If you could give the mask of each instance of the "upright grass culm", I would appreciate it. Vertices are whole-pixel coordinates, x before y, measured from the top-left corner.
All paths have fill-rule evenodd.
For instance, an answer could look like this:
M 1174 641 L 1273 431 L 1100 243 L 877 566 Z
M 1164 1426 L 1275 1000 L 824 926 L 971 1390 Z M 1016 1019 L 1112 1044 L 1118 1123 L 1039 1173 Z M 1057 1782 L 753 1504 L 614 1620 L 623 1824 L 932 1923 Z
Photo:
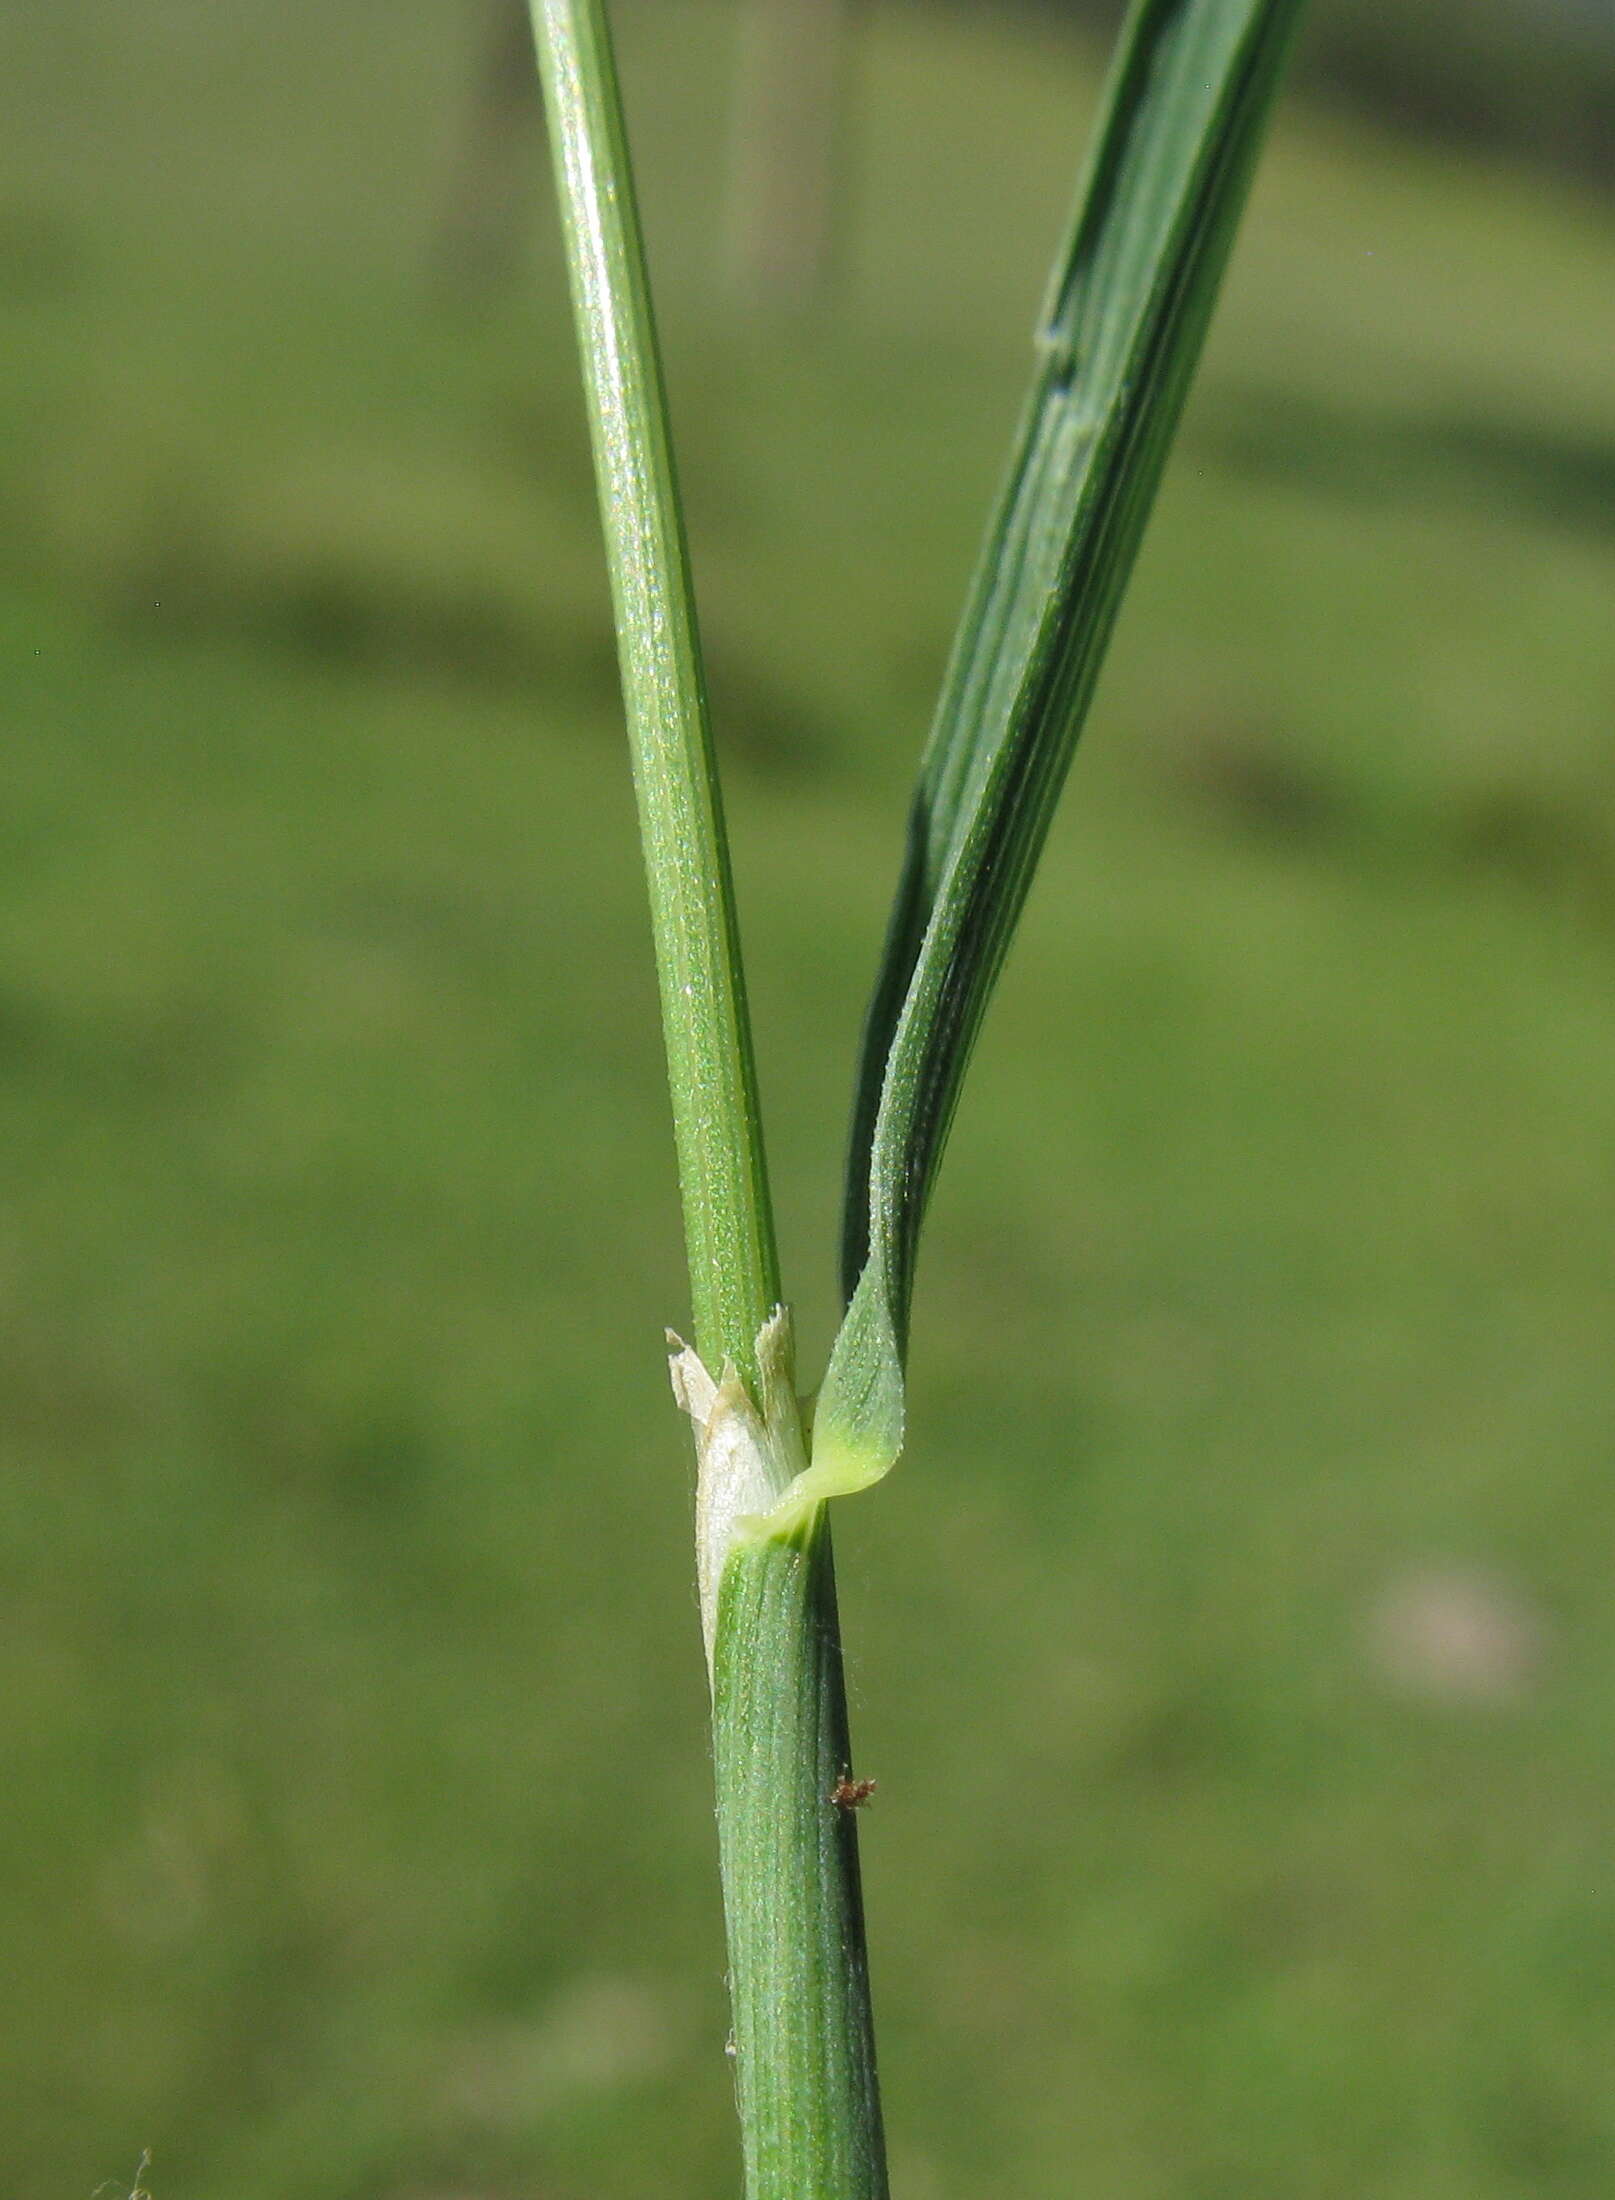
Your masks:
M 734 902 L 653 319 L 604 0 L 532 0 L 605 528 L 654 931 L 694 1311 L 694 1348 L 671 1338 L 673 1387 L 697 1431 L 697 1568 L 709 1674 L 738 2102 L 748 2200 L 878 2200 L 888 2191 L 871 2021 L 841 1652 L 825 1503 L 884 1476 L 904 1441 L 904 1366 L 919 1232 L 971 1049 L 1033 875 L 1209 320 L 1300 0 L 1136 0 L 1122 35 L 1091 160 L 1038 330 L 1036 373 L 1009 472 L 961 626 L 916 792 L 904 866 L 866 1029 L 854 1107 L 842 1230 L 846 1306 L 807 1441 L 788 1310 L 781 1301 Z
M 876 2200 L 887 2191 L 868 1996 L 855 1824 L 828 1799 L 850 1758 L 831 1554 L 822 1512 L 801 1520 L 789 1535 L 736 1536 L 739 1521 L 771 1510 L 806 1462 L 788 1315 L 777 1308 L 779 1286 L 733 896 L 655 335 L 608 30 L 600 0 L 539 0 L 534 16 L 583 353 L 655 939 L 698 1350 L 674 1356 L 675 1388 L 699 1425 L 698 1558 L 713 1715 L 721 1858 L 732 1983 L 734 2051 L 748 2194 L 802 2200 Z

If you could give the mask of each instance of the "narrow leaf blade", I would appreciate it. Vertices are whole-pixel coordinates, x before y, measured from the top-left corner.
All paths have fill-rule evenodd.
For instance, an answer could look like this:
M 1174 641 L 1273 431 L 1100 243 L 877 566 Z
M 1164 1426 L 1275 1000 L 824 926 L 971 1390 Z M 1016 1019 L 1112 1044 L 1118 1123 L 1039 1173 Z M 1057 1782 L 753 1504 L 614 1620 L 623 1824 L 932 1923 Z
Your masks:
M 1056 265 L 1038 335 L 1038 363 L 1007 480 L 958 635 L 911 812 L 907 855 L 865 1034 L 846 1185 L 842 1275 L 849 1306 L 819 1401 L 814 1460 L 856 1462 L 860 1484 L 901 1445 L 902 1372 L 919 1232 L 974 1040 L 1037 865 L 1208 324 L 1301 0 L 1136 0 L 1123 36 L 1075 222 Z

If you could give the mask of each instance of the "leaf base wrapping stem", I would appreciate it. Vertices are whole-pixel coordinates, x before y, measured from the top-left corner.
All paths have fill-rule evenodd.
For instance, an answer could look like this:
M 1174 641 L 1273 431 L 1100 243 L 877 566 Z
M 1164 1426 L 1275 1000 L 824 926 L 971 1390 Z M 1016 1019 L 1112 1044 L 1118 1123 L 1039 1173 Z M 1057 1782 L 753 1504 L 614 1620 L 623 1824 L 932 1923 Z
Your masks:
M 888 2192 L 869 2000 L 855 1812 L 833 1799 L 850 1770 L 847 1717 L 830 1536 L 821 1507 L 794 1537 L 738 1545 L 724 1568 L 720 1591 L 714 1674 L 714 1729 L 721 1861 L 730 1958 L 737 2091 L 744 2145 L 747 2200 L 885 2200 Z

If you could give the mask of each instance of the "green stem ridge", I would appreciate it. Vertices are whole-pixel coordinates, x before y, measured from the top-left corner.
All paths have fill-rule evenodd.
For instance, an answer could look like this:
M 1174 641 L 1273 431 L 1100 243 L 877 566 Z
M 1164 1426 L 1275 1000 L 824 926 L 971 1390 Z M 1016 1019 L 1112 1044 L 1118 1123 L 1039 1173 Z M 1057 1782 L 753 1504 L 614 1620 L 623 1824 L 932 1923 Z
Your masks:
M 698 1351 L 712 1368 L 729 1361 L 753 1381 L 755 1339 L 781 1296 L 734 898 L 659 355 L 611 42 L 602 0 L 531 0 L 588 402 L 652 917 Z

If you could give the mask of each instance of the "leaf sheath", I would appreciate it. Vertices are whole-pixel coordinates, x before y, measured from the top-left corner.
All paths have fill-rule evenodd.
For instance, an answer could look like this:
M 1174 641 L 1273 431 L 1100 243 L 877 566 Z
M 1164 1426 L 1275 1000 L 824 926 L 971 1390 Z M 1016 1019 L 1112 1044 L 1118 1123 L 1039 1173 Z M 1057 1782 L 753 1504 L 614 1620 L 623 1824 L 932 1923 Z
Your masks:
M 821 1507 L 798 1538 L 750 1543 L 731 1555 L 722 1583 L 715 1662 L 714 1733 L 726 1917 L 731 1952 L 735 2061 L 748 2200 L 885 2200 L 888 2190 L 870 2011 L 855 1816 L 831 1797 L 851 1765 L 827 1517 Z

